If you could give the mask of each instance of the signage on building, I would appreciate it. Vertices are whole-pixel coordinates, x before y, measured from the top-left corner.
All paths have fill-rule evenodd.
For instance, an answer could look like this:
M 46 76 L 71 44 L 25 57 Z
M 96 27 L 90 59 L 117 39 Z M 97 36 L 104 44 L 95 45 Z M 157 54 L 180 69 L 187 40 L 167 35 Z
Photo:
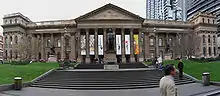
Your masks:
M 98 55 L 104 55 L 103 42 L 103 35 L 98 35 Z
M 139 50 L 139 40 L 137 39 L 139 39 L 138 35 L 134 35 L 134 52 L 135 54 L 139 54 L 140 53 Z
M 94 39 L 95 35 L 90 35 L 89 39 L 89 43 L 90 55 L 95 55 L 95 46 L 94 48 L 95 44 L 94 46 L 95 38 Z
M 117 55 L 121 55 L 122 53 L 121 40 L 121 35 L 116 35 L 116 53 Z
M 81 35 L 81 55 L 86 55 L 86 36 L 85 35 Z
M 130 35 L 125 35 L 125 53 L 126 55 L 130 55 Z

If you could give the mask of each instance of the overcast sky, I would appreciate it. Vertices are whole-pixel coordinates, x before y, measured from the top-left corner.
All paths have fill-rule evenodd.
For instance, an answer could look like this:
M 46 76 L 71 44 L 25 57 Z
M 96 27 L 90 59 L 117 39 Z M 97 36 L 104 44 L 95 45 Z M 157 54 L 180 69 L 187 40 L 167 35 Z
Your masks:
M 145 13 L 146 13 L 145 9 L 146 4 L 146 0 L 1 0 L 0 11 L 0 18 L 2 19 L 4 15 L 7 14 L 11 13 L 20 12 L 24 15 L 28 17 L 33 21 L 39 21 L 52 20 L 69 19 L 73 19 L 98 8 L 106 4 L 111 3 L 123 8 L 129 11 L 141 16 L 141 17 L 145 17 Z M 3 24 L 2 20 L 0 22 L 1 26 Z M 0 28 L 1 33 L 2 32 L 2 28 Z

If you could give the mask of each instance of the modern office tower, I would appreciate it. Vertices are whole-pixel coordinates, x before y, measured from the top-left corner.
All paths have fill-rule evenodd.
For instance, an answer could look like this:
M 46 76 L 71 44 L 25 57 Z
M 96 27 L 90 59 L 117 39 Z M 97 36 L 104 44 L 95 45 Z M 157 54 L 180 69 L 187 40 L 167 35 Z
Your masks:
M 156 19 L 163 20 L 164 18 L 163 4 L 163 0 L 147 0 L 146 5 L 146 18 L 149 19 Z

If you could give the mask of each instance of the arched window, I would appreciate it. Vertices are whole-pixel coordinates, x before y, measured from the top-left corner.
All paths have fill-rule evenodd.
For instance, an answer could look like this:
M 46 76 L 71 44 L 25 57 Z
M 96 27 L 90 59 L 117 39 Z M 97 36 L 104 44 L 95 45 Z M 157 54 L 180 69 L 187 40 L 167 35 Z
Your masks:
M 3 22 L 6 24 L 9 22 L 6 20 Z
M 208 23 L 210 23 L 210 19 L 208 19 Z
M 49 39 L 47 39 L 47 47 L 50 47 L 51 40 Z
M 65 46 L 68 47 L 69 47 L 69 38 L 67 38 L 69 37 L 65 38 Z
M 10 20 L 10 24 L 12 24 L 12 20 Z
M 159 40 L 159 46 L 163 46 L 163 41 L 161 37 Z
M 61 47 L 61 40 L 59 38 L 57 41 L 57 47 Z
M 150 37 L 150 46 L 154 46 L 154 37 Z
M 57 54 L 57 60 L 58 62 L 61 58 L 61 55 L 59 51 Z
M 207 48 L 203 47 L 203 55 L 206 56 L 206 49 Z
M 169 45 L 174 45 L 172 44 L 173 42 L 172 38 L 171 37 L 169 40 Z
M 10 59 L 12 59 L 12 50 L 10 50 Z
M 38 55 L 38 60 L 41 60 L 41 52 L 39 52 Z
M 213 48 L 214 52 L 214 56 L 216 56 L 216 47 Z
M 18 38 L 19 37 L 15 36 L 15 44 L 19 43 L 18 42 Z
M 213 24 L 215 24 L 215 20 L 213 20 Z
M 211 37 L 212 36 L 208 35 L 208 43 L 211 43 Z
M 216 43 L 216 38 L 217 37 L 213 36 L 213 43 Z
M 211 51 L 211 47 L 209 47 L 209 56 L 213 55 L 212 54 Z
M 205 23 L 205 19 L 203 17 L 202 21 L 203 19 L 203 23 Z
M 7 49 L 8 45 L 7 47 L 8 43 L 8 39 L 6 35 L 5 40 L 5 46 Z
M 17 23 L 17 19 L 15 19 L 15 25 Z
M 15 55 L 15 59 L 17 59 L 18 58 L 18 54 L 16 50 Z
M 10 44 L 9 44 L 11 47 L 12 43 L 12 36 L 10 36 Z
M 203 43 L 205 43 L 205 40 L 206 36 L 204 34 L 203 36 Z
M 7 61 L 8 56 L 7 49 L 5 52 L 5 58 Z

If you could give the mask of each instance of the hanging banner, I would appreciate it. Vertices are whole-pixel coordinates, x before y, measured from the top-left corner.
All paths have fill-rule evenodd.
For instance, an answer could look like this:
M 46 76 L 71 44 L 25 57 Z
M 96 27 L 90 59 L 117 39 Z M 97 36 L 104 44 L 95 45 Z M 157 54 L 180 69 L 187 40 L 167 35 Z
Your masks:
M 117 55 L 121 55 L 122 53 L 121 40 L 121 35 L 116 35 L 116 53 Z
M 98 35 L 98 55 L 104 55 L 103 42 L 103 35 Z
M 81 55 L 86 55 L 86 36 L 85 35 L 81 35 Z
M 130 55 L 130 35 L 125 35 L 125 53 L 126 55 Z
M 89 45 L 90 51 L 90 55 L 95 55 L 95 46 L 94 48 L 95 44 L 94 46 L 95 42 L 94 44 L 95 40 L 95 35 L 90 35 L 89 40 Z
M 134 52 L 136 55 L 140 53 L 139 50 L 139 36 L 138 35 L 134 35 Z

